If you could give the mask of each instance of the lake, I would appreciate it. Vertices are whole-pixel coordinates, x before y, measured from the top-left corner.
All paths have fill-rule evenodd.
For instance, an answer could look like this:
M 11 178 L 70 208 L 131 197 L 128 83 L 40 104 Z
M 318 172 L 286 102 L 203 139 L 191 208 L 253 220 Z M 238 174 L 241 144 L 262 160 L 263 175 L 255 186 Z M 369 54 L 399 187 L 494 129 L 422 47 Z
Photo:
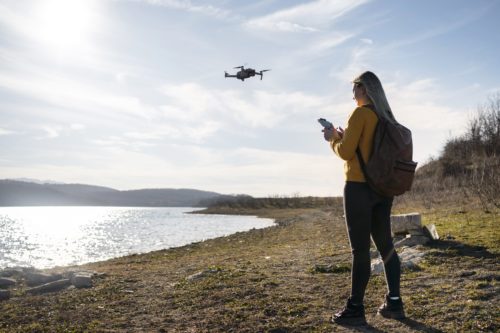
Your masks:
M 274 220 L 249 216 L 186 214 L 200 208 L 178 207 L 174 208 L 110 207 L 62 207 L 0 207 L 0 268 L 15 266 L 45 268 L 94 262 L 136 253 L 140 253 L 169 248 L 249 230 L 268 227 L 274 225 Z

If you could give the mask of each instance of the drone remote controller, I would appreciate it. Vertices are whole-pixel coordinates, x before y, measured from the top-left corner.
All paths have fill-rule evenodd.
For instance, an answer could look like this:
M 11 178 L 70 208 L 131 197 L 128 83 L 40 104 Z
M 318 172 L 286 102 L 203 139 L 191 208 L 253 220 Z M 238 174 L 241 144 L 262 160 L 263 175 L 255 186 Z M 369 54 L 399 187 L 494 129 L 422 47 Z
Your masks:
M 333 128 L 333 124 L 325 119 L 323 118 L 319 118 L 318 121 L 325 129 L 331 129 Z

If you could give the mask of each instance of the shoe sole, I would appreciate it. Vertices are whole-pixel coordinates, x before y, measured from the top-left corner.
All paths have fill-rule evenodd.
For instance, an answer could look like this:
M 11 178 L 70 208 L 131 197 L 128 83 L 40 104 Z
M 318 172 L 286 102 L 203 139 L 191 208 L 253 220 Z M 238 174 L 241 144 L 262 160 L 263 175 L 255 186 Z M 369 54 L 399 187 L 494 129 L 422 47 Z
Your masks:
M 378 311 L 377 314 L 385 318 L 390 319 L 405 319 L 406 317 L 404 313 L 405 312 L 390 312 Z
M 360 326 L 367 325 L 366 319 L 364 318 L 350 318 L 338 319 L 333 317 L 332 320 L 333 323 L 342 325 L 355 326 Z

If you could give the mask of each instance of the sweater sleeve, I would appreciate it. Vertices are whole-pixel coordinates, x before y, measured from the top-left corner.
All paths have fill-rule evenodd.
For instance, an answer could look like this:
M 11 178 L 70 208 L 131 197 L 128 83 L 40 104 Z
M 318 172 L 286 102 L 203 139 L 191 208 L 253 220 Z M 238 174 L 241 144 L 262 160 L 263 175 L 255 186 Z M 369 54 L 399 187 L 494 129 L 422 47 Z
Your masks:
M 347 161 L 353 159 L 356 153 L 356 148 L 358 147 L 365 121 L 362 109 L 358 107 L 352 113 L 349 118 L 347 126 L 344 131 L 344 135 L 342 139 L 333 140 L 330 144 L 334 152 L 342 159 Z

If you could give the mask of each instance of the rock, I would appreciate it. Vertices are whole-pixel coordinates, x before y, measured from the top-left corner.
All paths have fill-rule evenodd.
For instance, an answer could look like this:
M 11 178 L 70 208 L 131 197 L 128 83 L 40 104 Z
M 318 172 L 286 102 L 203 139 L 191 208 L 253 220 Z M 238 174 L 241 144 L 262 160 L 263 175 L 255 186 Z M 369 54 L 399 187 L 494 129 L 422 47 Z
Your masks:
M 26 268 L 15 266 L 17 267 L 9 267 L 4 269 L 0 271 L 0 277 L 11 277 L 15 275 L 21 275 L 25 272 L 24 271 Z
M 33 272 L 26 272 L 25 275 L 26 281 L 29 286 L 34 286 L 48 283 L 54 281 L 60 280 L 63 278 L 61 274 L 51 274 L 53 275 L 43 273 Z
M 32 294 L 39 294 L 47 292 L 52 292 L 59 291 L 69 286 L 71 283 L 69 279 L 62 279 L 55 281 L 51 282 L 35 287 L 26 290 L 27 293 Z
M 200 271 L 187 277 L 186 279 L 189 281 L 195 281 L 200 279 L 207 275 L 206 274 L 204 271 Z
M 14 279 L 2 277 L 0 277 L 0 287 L 5 288 L 3 287 L 8 287 L 16 284 L 18 282 Z
M 425 253 L 414 248 L 408 247 L 404 247 L 398 254 L 401 263 L 401 267 L 406 268 L 412 269 L 418 267 L 418 263 L 424 258 Z M 373 274 L 379 274 L 384 272 L 384 266 L 382 258 L 378 258 L 371 261 L 371 270 Z
M 428 237 L 433 240 L 439 240 L 439 236 L 437 232 L 436 228 L 434 224 L 428 224 L 430 225 L 425 225 L 423 228 L 424 234 Z
M 77 288 L 89 288 L 93 286 L 92 279 L 92 274 L 91 274 L 85 272 L 81 273 L 75 273 L 71 278 L 71 284 Z
M 408 247 L 406 247 L 402 249 L 402 250 L 399 254 L 400 259 L 401 263 L 401 267 L 409 269 L 413 269 L 418 268 L 418 264 L 423 258 L 425 254 L 425 253 L 414 248 Z
M 186 279 L 189 281 L 195 281 L 205 277 L 212 274 L 215 274 L 221 271 L 221 269 L 215 268 L 214 269 L 210 269 L 198 272 L 187 277 Z
M 391 215 L 391 228 L 393 235 L 404 234 L 419 235 L 423 235 L 422 225 L 421 220 L 421 215 L 418 213 L 408 213 L 410 214 Z
M 384 272 L 384 265 L 382 259 L 378 258 L 371 261 L 371 270 L 373 274 L 379 274 Z
M 429 238 L 425 236 L 421 235 L 413 235 L 409 234 L 411 235 L 407 235 L 407 237 L 395 243 L 394 246 L 396 248 L 400 248 L 404 246 L 412 247 L 413 246 L 426 244 L 429 240 Z
M 414 248 L 408 247 L 406 247 L 402 249 L 398 255 L 399 255 L 401 262 L 406 261 L 415 260 L 419 261 L 424 257 L 425 253 Z
M 4 270 L 0 271 L 0 277 L 10 277 L 17 273 L 17 272 L 11 269 L 7 268 L 8 269 L 2 269 Z
M 417 262 L 414 260 L 409 260 L 401 263 L 401 267 L 404 268 L 409 269 L 413 269 L 418 268 Z
M 8 300 L 10 297 L 10 291 L 8 290 L 0 290 L 0 301 L 4 300 Z

